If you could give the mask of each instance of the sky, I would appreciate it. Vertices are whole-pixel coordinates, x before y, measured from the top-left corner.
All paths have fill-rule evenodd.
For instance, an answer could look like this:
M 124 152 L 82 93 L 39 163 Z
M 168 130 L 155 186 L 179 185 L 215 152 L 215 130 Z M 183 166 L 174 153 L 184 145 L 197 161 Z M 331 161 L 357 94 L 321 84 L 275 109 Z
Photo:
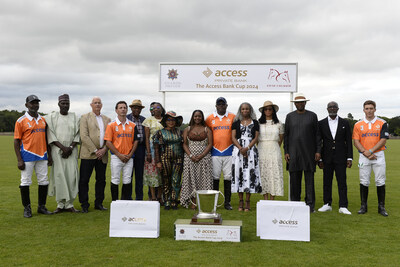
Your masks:
M 46 113 L 57 110 L 58 96 L 65 93 L 70 94 L 71 104 L 70 111 L 81 115 L 90 111 L 91 97 L 100 96 L 103 102 L 103 113 L 115 118 L 114 106 L 120 99 L 129 103 L 136 99 L 141 99 L 145 107 L 141 114 L 149 117 L 149 104 L 154 101 L 164 102 L 163 93 L 159 92 L 160 62 L 205 63 L 298 63 L 298 90 L 310 99 L 306 108 L 315 112 L 320 120 L 327 115 L 326 106 L 329 101 L 339 102 L 339 115 L 346 118 L 349 112 L 357 119 L 363 118 L 362 105 L 365 100 L 371 99 L 377 102 L 377 116 L 390 117 L 399 116 L 400 54 L 400 1 L 363 1 L 287 0 L 239 1 L 234 0 L 192 1 L 185 0 L 147 1 L 71 0 L 66 1 L 48 0 L 33 1 L 13 0 L 0 0 L 0 109 L 24 111 L 25 97 L 35 93 L 41 100 L 40 111 Z M 165 94 L 166 110 L 175 110 L 187 123 L 193 110 L 200 109 L 209 114 L 215 110 L 215 100 L 220 96 L 226 97 L 229 111 L 236 113 L 241 102 L 250 102 L 256 111 L 268 99 L 280 106 L 278 117 L 282 122 L 293 107 L 288 93 L 252 93 L 210 92 L 184 93 L 169 92 Z

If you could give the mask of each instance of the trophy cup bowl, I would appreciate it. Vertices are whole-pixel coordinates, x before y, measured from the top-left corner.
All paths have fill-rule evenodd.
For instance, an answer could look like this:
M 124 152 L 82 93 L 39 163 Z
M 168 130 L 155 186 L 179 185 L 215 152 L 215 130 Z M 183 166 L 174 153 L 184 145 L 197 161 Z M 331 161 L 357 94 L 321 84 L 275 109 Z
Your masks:
M 197 204 L 191 203 L 198 207 L 198 213 L 195 214 L 192 219 L 191 224 L 222 224 L 222 219 L 221 215 L 216 213 L 216 209 L 224 203 L 218 205 L 218 198 L 220 193 L 224 197 L 221 191 L 213 190 L 197 190 L 195 191 L 197 202 Z M 211 218 L 211 222 L 206 220 L 210 220 Z

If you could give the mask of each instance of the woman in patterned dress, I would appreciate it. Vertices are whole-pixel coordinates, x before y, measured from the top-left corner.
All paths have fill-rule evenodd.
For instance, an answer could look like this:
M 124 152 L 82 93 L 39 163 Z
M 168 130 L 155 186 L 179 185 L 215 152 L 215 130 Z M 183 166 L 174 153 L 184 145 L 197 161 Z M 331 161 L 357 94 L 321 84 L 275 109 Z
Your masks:
M 212 131 L 205 125 L 204 114 L 201 110 L 195 110 L 192 114 L 188 127 L 184 130 L 183 137 L 184 142 L 183 147 L 185 152 L 184 159 L 182 182 L 182 190 L 180 200 L 182 206 L 188 208 L 191 199 L 194 204 L 195 200 L 194 195 L 195 190 L 211 190 L 213 186 L 211 159 L 210 151 L 212 147 Z M 190 208 L 195 209 L 193 203 Z
M 144 169 L 144 185 L 148 186 L 150 190 L 151 196 L 151 200 L 155 201 L 157 200 L 161 202 L 161 177 L 157 168 L 156 167 L 154 151 L 154 148 L 152 140 L 155 133 L 159 130 L 163 128 L 160 122 L 165 114 L 165 111 L 161 104 L 153 101 L 151 113 L 155 115 L 145 119 L 142 124 L 144 126 L 146 138 L 146 159 Z
M 277 196 L 283 196 L 284 194 L 282 158 L 280 146 L 281 146 L 284 134 L 284 128 L 282 123 L 278 119 L 276 114 L 279 109 L 279 107 L 270 101 L 265 101 L 263 106 L 258 109 L 262 114 L 259 120 L 260 126 L 259 142 L 258 146 L 260 162 L 260 172 L 262 191 L 265 200 L 273 200 Z
M 237 114 L 232 125 L 232 141 L 234 146 L 232 156 L 232 192 L 239 192 L 239 211 L 243 211 L 243 193 L 246 192 L 246 204 L 245 211 L 250 211 L 250 199 L 251 193 L 260 193 L 262 189 L 260 184 L 258 152 L 256 145 L 259 133 L 259 125 L 254 110 L 250 104 L 245 102 L 241 104 Z
M 178 127 L 182 124 L 183 119 L 182 116 L 176 116 L 176 112 L 170 111 L 165 114 L 161 122 L 164 128 L 156 132 L 153 137 L 156 165 L 161 174 L 163 198 L 164 202 L 164 207 L 167 211 L 171 208 L 175 210 L 178 209 L 178 200 L 181 187 L 181 178 L 183 167 L 183 159 L 182 136 L 181 131 Z

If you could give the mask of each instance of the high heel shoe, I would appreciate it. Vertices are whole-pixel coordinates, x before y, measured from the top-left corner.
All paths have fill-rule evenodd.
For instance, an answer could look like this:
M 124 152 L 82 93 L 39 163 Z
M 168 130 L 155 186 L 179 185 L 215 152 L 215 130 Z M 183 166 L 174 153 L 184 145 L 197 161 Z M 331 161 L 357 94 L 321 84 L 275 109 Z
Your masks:
M 243 200 L 239 200 L 239 206 L 238 211 L 243 211 L 243 202 L 244 204 Z
M 250 207 L 250 200 L 246 200 L 246 206 L 244 211 L 247 212 L 251 210 Z

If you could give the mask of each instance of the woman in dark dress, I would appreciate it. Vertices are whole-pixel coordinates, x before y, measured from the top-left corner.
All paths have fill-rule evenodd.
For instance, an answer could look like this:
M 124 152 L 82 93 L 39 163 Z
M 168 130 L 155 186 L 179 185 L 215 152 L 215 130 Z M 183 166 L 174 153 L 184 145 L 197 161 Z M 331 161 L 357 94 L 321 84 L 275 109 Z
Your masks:
M 164 206 L 166 210 L 173 209 L 178 209 L 178 200 L 181 187 L 181 178 L 183 166 L 183 159 L 182 136 L 181 131 L 178 127 L 182 124 L 183 119 L 182 116 L 177 116 L 175 112 L 169 111 L 164 116 L 161 122 L 164 128 L 156 132 L 153 138 L 155 153 L 155 159 L 157 167 L 160 171 L 161 175 Z

